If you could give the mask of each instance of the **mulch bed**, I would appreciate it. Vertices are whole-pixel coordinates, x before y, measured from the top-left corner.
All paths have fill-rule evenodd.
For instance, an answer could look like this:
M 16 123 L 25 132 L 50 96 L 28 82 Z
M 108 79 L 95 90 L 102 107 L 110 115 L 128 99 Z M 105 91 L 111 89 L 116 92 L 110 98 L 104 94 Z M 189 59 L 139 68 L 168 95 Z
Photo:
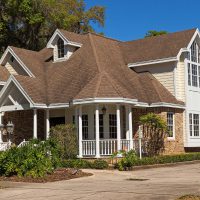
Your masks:
M 40 178 L 24 177 L 13 176 L 9 177 L 2 176 L 0 177 L 0 181 L 4 181 L 21 182 L 40 183 L 53 182 L 57 181 L 66 180 L 83 177 L 89 176 L 93 175 L 91 173 L 87 173 L 82 171 L 82 170 L 77 169 L 61 168 L 56 170 L 51 174 L 49 174 L 44 177 Z
M 200 200 L 200 196 L 194 195 L 186 195 L 184 196 L 183 196 L 177 199 L 178 200 Z

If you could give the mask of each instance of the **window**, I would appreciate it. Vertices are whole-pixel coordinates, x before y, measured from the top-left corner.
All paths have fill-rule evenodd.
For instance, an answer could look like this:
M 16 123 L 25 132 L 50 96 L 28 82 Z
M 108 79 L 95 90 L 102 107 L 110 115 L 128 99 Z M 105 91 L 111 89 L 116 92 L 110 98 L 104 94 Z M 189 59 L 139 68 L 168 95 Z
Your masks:
M 199 115 L 197 114 L 193 114 L 193 124 L 194 132 L 194 136 L 199 136 Z
M 168 137 L 174 137 L 174 113 L 169 112 L 168 114 L 167 112 L 167 123 Z
M 192 86 L 193 86 L 197 87 L 198 85 L 197 71 L 197 65 L 192 64 Z
M 197 54 L 198 48 L 197 50 L 198 46 L 196 43 L 197 42 L 194 42 L 191 47 L 191 61 L 196 62 L 197 62 Z
M 64 56 L 64 42 L 60 37 L 57 42 L 58 52 L 58 58 L 63 58 Z
M 189 128 L 190 136 L 193 137 L 198 137 L 199 135 L 199 127 L 200 129 L 199 124 L 199 114 L 195 114 L 189 113 Z
M 193 134 L 193 118 L 191 117 L 193 117 L 191 113 L 189 115 L 189 126 L 190 136 L 194 135 Z
M 117 123 L 116 114 L 109 114 L 109 130 L 110 138 L 117 138 Z
M 99 130 L 100 138 L 104 138 L 104 125 L 103 114 L 99 114 Z M 94 117 L 94 135 L 96 132 L 96 123 L 95 114 Z
M 82 129 L 83 139 L 88 139 L 88 115 L 82 115 Z
M 190 63 L 188 63 L 188 85 L 191 86 L 191 74 Z

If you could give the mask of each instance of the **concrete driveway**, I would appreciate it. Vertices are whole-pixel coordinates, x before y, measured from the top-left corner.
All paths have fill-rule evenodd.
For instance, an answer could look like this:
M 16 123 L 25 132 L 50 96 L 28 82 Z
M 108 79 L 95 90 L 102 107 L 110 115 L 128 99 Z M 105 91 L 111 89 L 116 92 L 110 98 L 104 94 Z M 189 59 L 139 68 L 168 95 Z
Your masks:
M 176 197 L 186 194 L 196 194 L 200 193 L 200 164 L 191 164 L 189 165 L 185 165 L 173 167 L 159 168 L 141 170 L 137 171 L 127 172 L 111 171 L 107 170 L 103 171 L 91 170 L 85 170 L 93 173 L 93 176 L 65 181 L 41 184 L 31 183 L 32 184 L 24 183 L 9 183 L 10 188 L 0 190 L 0 199 L 13 200 L 21 200 L 25 199 L 34 200 L 73 200 L 122 200 L 135 199 L 140 200 L 151 199 L 155 200 L 176 199 Z M 148 179 L 142 181 L 133 179 Z M 1 181 L 0 185 L 4 184 Z

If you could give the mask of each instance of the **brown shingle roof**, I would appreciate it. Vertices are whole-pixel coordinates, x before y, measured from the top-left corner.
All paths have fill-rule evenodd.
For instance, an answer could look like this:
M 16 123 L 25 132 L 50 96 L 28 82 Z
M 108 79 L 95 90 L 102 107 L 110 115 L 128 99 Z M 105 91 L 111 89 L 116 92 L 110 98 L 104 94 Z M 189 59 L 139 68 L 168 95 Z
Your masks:
M 120 43 L 120 46 L 123 53 L 126 64 L 131 63 L 154 60 L 159 59 L 173 57 L 177 56 L 177 55 L 181 48 L 182 48 L 186 47 L 189 43 L 196 30 L 197 29 L 192 29 L 188 30 L 179 32 L 171 33 L 163 35 L 152 37 L 126 42 Z
M 0 65 L 0 81 L 6 82 L 8 79 L 10 75 L 7 69 L 4 67 Z
M 125 52 L 123 48 L 127 48 L 128 43 L 123 47 L 124 43 L 106 38 L 95 34 L 89 33 L 85 35 L 79 35 L 61 30 L 63 34 L 71 40 L 76 42 L 80 42 L 83 44 L 67 61 L 59 62 L 53 62 L 52 57 L 52 50 L 46 49 L 36 52 L 15 48 L 11 47 L 19 57 L 32 72 L 36 78 L 31 78 L 27 76 L 14 76 L 35 103 L 43 103 L 47 104 L 56 103 L 67 103 L 73 99 L 79 99 L 101 97 L 116 97 L 136 99 L 140 102 L 153 103 L 162 102 L 180 104 L 181 102 L 176 100 L 174 96 L 156 79 L 150 73 L 137 73 L 127 67 L 125 60 L 127 58 L 124 54 Z M 167 48 L 169 52 L 177 52 L 181 42 L 177 39 L 173 50 L 169 51 L 172 47 Z M 186 42 L 193 31 L 189 31 L 183 34 L 184 38 L 182 44 L 186 45 Z M 172 44 L 167 39 L 163 39 L 169 42 L 165 44 Z M 167 36 L 170 38 L 177 38 L 174 36 Z M 135 52 L 131 46 L 131 52 Z M 153 39 L 153 41 L 157 41 L 157 39 Z

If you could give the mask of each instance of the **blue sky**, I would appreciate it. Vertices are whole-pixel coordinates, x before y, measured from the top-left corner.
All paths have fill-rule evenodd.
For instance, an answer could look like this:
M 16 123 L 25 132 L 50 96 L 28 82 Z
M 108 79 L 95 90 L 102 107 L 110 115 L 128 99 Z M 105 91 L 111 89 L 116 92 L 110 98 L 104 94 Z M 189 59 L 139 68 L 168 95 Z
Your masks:
M 169 32 L 173 32 L 193 28 L 200 28 L 200 0 L 85 0 L 87 7 L 97 5 L 101 5 L 106 7 L 105 20 L 105 27 L 100 29 L 97 25 L 94 29 L 98 32 L 103 32 L 106 36 L 110 37 L 124 41 L 136 39 L 144 37 L 145 33 L 149 30 L 165 30 Z

